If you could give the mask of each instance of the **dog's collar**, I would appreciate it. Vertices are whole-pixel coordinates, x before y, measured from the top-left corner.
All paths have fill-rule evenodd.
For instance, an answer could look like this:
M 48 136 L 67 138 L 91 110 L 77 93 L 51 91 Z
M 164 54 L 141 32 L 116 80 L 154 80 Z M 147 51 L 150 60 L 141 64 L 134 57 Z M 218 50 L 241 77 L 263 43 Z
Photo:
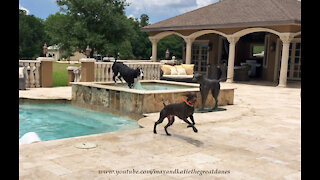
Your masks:
M 186 100 L 182 97 L 182 99 L 188 106 L 193 107 L 193 105 L 192 105 Z

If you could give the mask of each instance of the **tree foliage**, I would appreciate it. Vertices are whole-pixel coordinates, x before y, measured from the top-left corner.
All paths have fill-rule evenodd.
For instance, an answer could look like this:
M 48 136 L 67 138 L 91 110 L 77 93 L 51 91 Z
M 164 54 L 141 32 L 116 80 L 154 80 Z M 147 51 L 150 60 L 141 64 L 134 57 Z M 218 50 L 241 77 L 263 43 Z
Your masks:
M 116 47 L 124 43 L 129 32 L 129 25 L 126 17 L 124 11 L 126 4 L 125 0 L 85 0 L 87 1 L 79 0 L 57 0 L 57 3 L 60 7 L 62 12 L 64 12 L 70 19 L 74 29 L 72 31 L 74 39 L 73 45 L 79 50 L 85 51 L 87 45 L 89 45 L 93 51 L 97 51 L 98 53 L 103 55 L 110 54 L 115 55 L 117 52 L 112 52 L 115 48 L 110 46 L 110 44 Z
M 60 49 L 65 54 L 62 54 L 62 57 L 67 57 L 71 54 L 76 51 L 77 40 L 75 34 L 75 30 L 77 26 L 77 24 L 73 23 L 72 18 L 71 20 L 70 16 L 63 14 L 57 13 L 53 15 L 49 15 L 45 22 L 44 23 L 45 28 L 45 32 L 49 38 L 47 42 L 47 43 L 51 45 L 58 44 Z
M 39 18 L 37 18 L 33 15 L 28 15 L 27 16 L 26 11 L 20 9 L 19 12 L 19 59 L 34 59 L 42 55 L 42 47 L 44 43 L 44 39 L 45 35 L 44 31 L 43 20 Z
M 170 53 L 170 58 L 175 55 L 176 59 L 182 59 L 183 44 L 184 42 L 183 38 L 180 37 L 175 35 L 171 35 L 164 38 L 159 41 L 157 47 L 157 53 L 158 59 L 164 59 L 166 50 L 168 49 Z
M 131 28 L 131 30 L 130 34 L 128 38 L 130 42 L 132 47 L 132 51 L 135 59 L 150 59 L 151 53 L 151 43 L 148 38 L 148 36 L 149 36 L 147 32 L 142 32 L 141 29 L 144 26 L 149 24 L 148 20 L 149 18 L 146 14 L 142 14 L 139 22 L 139 19 L 135 18 L 129 18 L 128 20 L 130 24 Z
M 117 57 L 119 52 L 119 59 L 149 59 L 152 54 L 152 45 L 149 39 L 149 33 L 141 31 L 142 27 L 149 25 L 149 16 L 146 14 L 141 14 L 140 18 L 127 18 L 125 15 L 125 7 L 128 6 L 125 0 L 58 0 L 56 1 L 60 8 L 60 12 L 51 15 L 44 21 L 31 15 L 26 15 L 25 11 L 21 10 L 19 12 L 19 57 L 35 58 L 42 54 L 42 47 L 45 41 L 48 46 L 58 44 L 60 48 L 61 52 L 63 52 L 62 57 L 67 57 L 76 51 L 85 52 L 87 45 L 93 50 L 91 56 L 95 52 L 103 56 L 110 56 Z M 164 59 L 166 49 L 170 50 L 170 57 L 174 55 L 178 60 L 182 58 L 183 39 L 177 36 L 169 36 L 159 41 L 158 46 L 158 59 Z

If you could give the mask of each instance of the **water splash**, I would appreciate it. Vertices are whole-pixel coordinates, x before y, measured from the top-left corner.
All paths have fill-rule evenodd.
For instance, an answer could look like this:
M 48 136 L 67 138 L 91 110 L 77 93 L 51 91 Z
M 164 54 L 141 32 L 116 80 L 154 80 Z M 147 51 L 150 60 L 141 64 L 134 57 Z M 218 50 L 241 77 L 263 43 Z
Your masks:
M 134 87 L 132 88 L 139 90 L 145 90 L 142 86 L 139 80 L 138 81 L 134 83 Z

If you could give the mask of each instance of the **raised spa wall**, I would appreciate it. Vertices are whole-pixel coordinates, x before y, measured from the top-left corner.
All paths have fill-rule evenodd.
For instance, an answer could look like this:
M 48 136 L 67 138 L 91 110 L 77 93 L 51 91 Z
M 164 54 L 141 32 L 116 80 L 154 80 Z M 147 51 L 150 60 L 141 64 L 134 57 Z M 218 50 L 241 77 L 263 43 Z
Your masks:
M 190 86 L 190 88 L 173 90 L 160 90 L 150 91 L 130 89 L 112 86 L 113 82 L 111 83 L 82 82 L 72 83 L 72 104 L 75 105 L 86 108 L 105 112 L 142 114 L 158 112 L 163 109 L 163 99 L 166 104 L 182 102 L 182 97 L 189 92 L 193 92 L 197 94 L 197 102 L 194 108 L 199 108 L 201 105 L 201 97 L 198 84 L 172 82 L 156 80 L 152 80 L 148 81 L 140 81 L 143 82 L 152 82 L 183 85 Z M 233 105 L 234 95 L 234 88 L 221 88 L 218 98 L 218 106 Z M 206 102 L 206 107 L 212 107 L 215 105 L 215 101 L 211 95 L 209 95 Z

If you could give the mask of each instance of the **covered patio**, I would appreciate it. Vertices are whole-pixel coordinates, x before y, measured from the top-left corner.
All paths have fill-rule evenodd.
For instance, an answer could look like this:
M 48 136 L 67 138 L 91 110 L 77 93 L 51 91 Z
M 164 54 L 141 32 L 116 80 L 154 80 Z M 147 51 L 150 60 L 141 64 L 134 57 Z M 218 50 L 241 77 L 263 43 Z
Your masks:
M 152 43 L 152 60 L 157 62 L 157 43 L 166 36 L 175 35 L 182 37 L 185 42 L 185 47 L 183 50 L 183 60 L 185 64 L 195 64 L 195 72 L 210 74 L 210 67 L 222 64 L 227 62 L 227 82 L 233 83 L 235 68 L 248 60 L 254 60 L 257 64 L 261 65 L 259 80 L 270 81 L 278 84 L 279 87 L 286 87 L 288 80 L 301 80 L 301 3 L 296 0 L 285 0 L 281 1 L 263 0 L 224 0 L 180 15 L 142 28 L 142 31 L 149 32 L 149 38 Z M 259 57 L 253 55 L 253 48 L 259 44 L 263 49 L 263 56 Z

